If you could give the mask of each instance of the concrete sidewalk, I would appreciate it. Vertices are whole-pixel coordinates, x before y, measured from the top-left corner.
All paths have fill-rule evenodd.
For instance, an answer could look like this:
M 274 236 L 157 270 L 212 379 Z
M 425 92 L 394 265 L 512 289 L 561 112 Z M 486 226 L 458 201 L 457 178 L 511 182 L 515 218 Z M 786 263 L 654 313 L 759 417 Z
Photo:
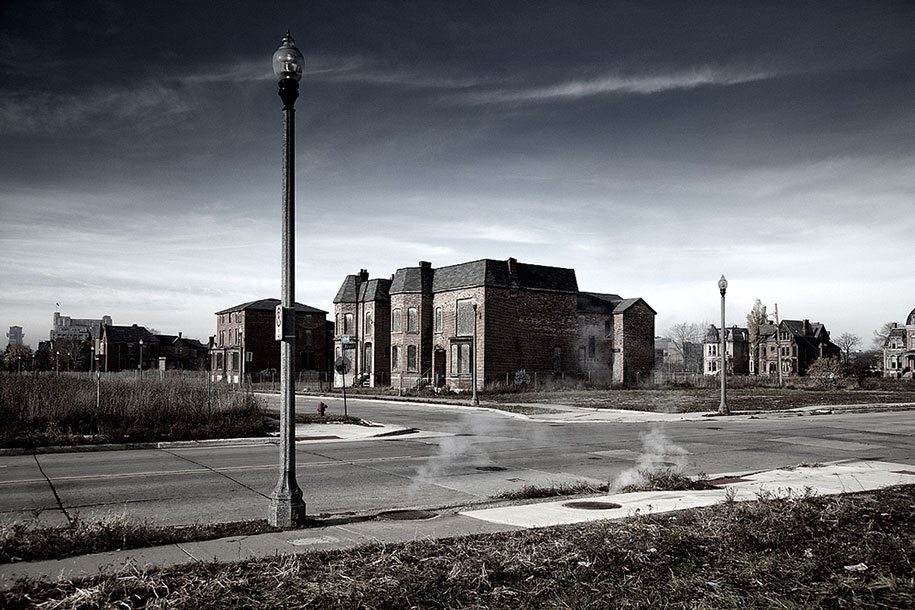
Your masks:
M 426 511 L 395 511 L 321 527 L 125 551 L 110 552 L 58 560 L 0 565 L 0 588 L 9 588 L 17 579 L 66 580 L 119 570 L 174 566 L 201 561 L 231 561 L 320 550 L 346 549 L 373 543 L 392 543 L 518 530 L 529 528 L 580 523 L 602 519 L 619 519 L 637 514 L 660 513 L 716 504 L 727 500 L 742 501 L 752 500 L 763 494 L 779 497 L 798 497 L 808 493 L 827 495 L 872 490 L 895 485 L 915 484 L 915 465 L 873 461 L 845 461 L 824 465 L 795 467 L 763 472 L 715 476 L 717 489 L 705 491 L 645 492 L 599 496 L 440 514 Z

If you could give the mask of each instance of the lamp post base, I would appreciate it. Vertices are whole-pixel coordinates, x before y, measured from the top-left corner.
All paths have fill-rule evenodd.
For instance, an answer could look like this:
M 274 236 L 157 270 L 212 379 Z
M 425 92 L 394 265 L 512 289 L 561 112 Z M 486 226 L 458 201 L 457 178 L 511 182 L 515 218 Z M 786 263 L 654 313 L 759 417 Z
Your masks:
M 721 415 L 730 415 L 729 407 L 728 407 L 727 403 L 723 402 L 719 404 L 718 410 L 718 414 Z
M 274 527 L 286 528 L 295 526 L 304 523 L 306 514 L 304 502 L 301 495 L 294 497 L 287 494 L 277 494 L 275 493 L 271 496 L 268 517 L 268 523 Z

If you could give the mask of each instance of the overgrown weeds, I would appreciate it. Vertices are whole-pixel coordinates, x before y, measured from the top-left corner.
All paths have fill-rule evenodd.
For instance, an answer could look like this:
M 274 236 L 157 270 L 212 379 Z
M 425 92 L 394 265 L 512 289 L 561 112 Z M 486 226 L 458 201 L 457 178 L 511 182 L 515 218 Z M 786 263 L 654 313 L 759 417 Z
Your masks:
M 13 608 L 179 607 L 184 608 L 244 607 L 258 609 L 285 607 L 377 609 L 386 608 L 669 608 L 915 608 L 915 583 L 912 566 L 915 532 L 912 526 L 915 485 L 853 495 L 783 499 L 764 498 L 756 502 L 728 503 L 670 514 L 645 515 L 621 521 L 602 521 L 585 525 L 357 548 L 349 551 L 319 552 L 224 564 L 203 563 L 162 570 L 136 571 L 59 584 L 20 583 L 15 589 L 0 594 L 0 607 Z
M 224 386 L 207 387 L 204 380 L 177 376 L 160 379 L 107 378 L 98 387 L 94 379 L 65 376 L 0 376 L 0 418 L 4 423 L 0 435 L 0 447 L 31 447 L 57 445 L 114 443 L 261 436 L 268 431 L 256 400 L 252 395 L 230 390 Z
M 122 515 L 114 515 L 94 522 L 77 518 L 67 527 L 43 528 L 29 522 L 22 522 L 0 525 L 0 563 L 57 559 L 85 554 L 140 548 L 193 541 L 207 540 L 236 535 L 253 535 L 282 530 L 269 526 L 266 520 L 193 525 L 181 527 L 157 526 L 142 522 L 132 522 Z
M 650 491 L 680 491 L 717 489 L 716 487 L 708 483 L 701 477 L 695 479 L 670 468 L 643 470 L 638 472 L 638 481 L 615 490 L 616 493 L 628 493 Z
M 569 483 L 563 483 L 546 486 L 541 486 L 526 484 L 519 488 L 510 490 L 504 490 L 491 497 L 497 500 L 524 500 L 563 496 L 603 493 L 609 491 L 609 486 L 605 484 L 601 485 L 589 483 L 584 481 Z

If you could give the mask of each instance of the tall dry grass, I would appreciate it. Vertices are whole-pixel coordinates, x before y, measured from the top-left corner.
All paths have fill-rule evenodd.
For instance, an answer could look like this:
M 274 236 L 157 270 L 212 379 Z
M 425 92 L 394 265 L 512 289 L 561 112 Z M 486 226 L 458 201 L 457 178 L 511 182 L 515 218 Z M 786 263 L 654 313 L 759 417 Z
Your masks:
M 30 447 L 66 444 L 93 444 L 258 436 L 266 433 L 265 423 L 255 398 L 249 394 L 233 391 L 223 385 L 215 385 L 208 390 L 205 379 L 176 376 L 140 380 L 124 377 L 102 379 L 97 407 L 97 386 L 94 378 L 65 376 L 11 376 L 0 376 L 0 447 Z

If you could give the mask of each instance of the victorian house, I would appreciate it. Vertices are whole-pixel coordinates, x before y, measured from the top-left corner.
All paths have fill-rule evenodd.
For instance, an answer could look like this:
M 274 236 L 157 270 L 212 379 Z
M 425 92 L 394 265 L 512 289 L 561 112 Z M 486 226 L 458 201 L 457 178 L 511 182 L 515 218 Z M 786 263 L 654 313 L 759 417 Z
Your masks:
M 912 378 L 915 371 L 915 309 L 913 309 L 906 319 L 905 325 L 901 326 L 895 323 L 889 333 L 884 343 L 883 350 L 883 368 L 885 377 L 900 378 Z
M 806 320 L 782 320 L 778 325 L 766 324 L 759 325 L 759 365 L 757 369 L 760 375 L 777 376 L 780 365 L 783 376 L 804 376 L 812 362 L 821 357 L 836 357 L 840 355 L 841 349 L 831 342 L 829 334 L 824 325 L 818 322 L 812 323 Z
M 728 375 L 750 375 L 750 354 L 748 329 L 733 326 L 725 328 L 725 361 Z M 721 369 L 721 338 L 720 331 L 715 325 L 710 325 L 705 335 L 703 347 L 703 372 L 707 375 L 719 374 Z

